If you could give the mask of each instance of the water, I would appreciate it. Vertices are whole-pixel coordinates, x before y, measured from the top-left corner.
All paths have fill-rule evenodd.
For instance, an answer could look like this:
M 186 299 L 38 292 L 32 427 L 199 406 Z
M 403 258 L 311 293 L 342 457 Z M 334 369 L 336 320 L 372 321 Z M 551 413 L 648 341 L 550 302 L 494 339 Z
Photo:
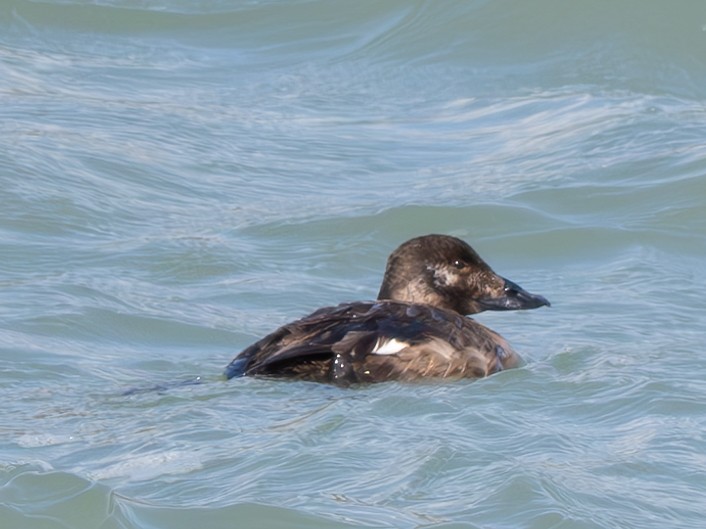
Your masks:
M 385 528 L 696 528 L 706 516 L 706 353 L 704 349 L 706 198 L 706 3 L 686 0 L 675 7 L 656 0 L 598 4 L 590 1 L 359 2 L 311 0 L 298 2 L 3 0 L 0 10 L 0 400 L 0 517 L 2 528 L 157 528 L 228 527 Z M 525 367 L 479 381 L 416 385 L 394 383 L 346 389 L 299 382 L 222 379 L 221 370 L 239 350 L 277 326 L 323 305 L 376 296 L 387 253 L 408 237 L 435 231 L 467 239 L 499 273 L 552 300 L 552 308 L 520 313 L 480 314 L 478 320 L 504 334 L 527 360 Z

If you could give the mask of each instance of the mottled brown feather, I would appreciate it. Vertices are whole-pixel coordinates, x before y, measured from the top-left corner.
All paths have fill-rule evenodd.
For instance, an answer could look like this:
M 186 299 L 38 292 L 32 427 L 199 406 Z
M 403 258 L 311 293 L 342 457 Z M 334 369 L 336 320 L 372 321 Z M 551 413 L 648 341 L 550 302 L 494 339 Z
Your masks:
M 409 304 L 391 301 L 350 303 L 322 309 L 307 317 L 284 326 L 243 351 L 229 367 L 242 375 L 262 375 L 299 378 L 323 382 L 371 382 L 390 379 L 410 381 L 425 378 L 473 378 L 485 376 L 518 365 L 519 358 L 506 341 L 496 333 L 471 319 L 462 317 L 458 313 L 421 304 Z M 395 354 L 378 355 L 372 352 L 377 341 L 392 338 L 410 344 Z

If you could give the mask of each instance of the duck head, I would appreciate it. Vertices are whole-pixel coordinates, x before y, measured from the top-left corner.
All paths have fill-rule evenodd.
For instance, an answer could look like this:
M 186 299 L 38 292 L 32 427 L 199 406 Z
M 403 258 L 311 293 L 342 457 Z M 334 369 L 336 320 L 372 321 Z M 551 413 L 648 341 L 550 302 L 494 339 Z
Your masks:
M 420 303 L 451 310 L 467 315 L 489 310 L 522 310 L 550 306 L 549 301 L 542 296 L 529 293 L 515 283 L 496 274 L 467 243 L 457 238 L 444 235 L 426 235 L 406 241 L 390 255 L 378 298 L 413 303 Z

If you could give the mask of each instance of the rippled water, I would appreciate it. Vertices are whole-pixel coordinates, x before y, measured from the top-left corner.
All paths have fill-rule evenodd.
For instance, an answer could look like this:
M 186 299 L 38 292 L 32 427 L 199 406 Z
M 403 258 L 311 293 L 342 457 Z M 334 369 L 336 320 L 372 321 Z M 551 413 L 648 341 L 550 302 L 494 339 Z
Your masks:
M 384 527 L 485 528 L 696 528 L 706 518 L 706 353 L 704 346 L 706 227 L 706 3 L 687 0 L 676 6 L 655 0 L 618 2 L 425 1 L 53 1 L 5 0 L 0 7 L 0 301 L 0 516 L 2 528 Z M 346 389 L 307 383 L 248 379 L 224 381 L 221 370 L 239 350 L 275 327 L 323 305 L 376 296 L 387 253 L 408 237 L 434 232 L 457 235 L 472 243 L 498 272 L 551 299 L 553 308 L 521 313 L 480 314 L 477 319 L 507 336 L 528 363 L 481 381 L 444 384 L 384 384 Z

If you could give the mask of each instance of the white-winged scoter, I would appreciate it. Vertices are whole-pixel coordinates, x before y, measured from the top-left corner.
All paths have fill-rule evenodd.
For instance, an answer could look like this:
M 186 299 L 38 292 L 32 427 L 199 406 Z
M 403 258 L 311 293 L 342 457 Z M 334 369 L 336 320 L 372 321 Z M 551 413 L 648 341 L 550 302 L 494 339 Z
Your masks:
M 283 326 L 242 351 L 225 369 L 228 378 L 254 375 L 289 378 L 341 384 L 380 382 L 392 380 L 408 381 L 431 378 L 479 378 L 519 365 L 521 359 L 502 336 L 466 316 L 486 310 L 522 310 L 551 305 L 544 297 L 527 292 L 516 284 L 496 274 L 467 243 L 454 237 L 443 235 L 426 235 L 406 241 L 390 255 L 377 300 L 347 303 L 320 309 L 305 317 Z

